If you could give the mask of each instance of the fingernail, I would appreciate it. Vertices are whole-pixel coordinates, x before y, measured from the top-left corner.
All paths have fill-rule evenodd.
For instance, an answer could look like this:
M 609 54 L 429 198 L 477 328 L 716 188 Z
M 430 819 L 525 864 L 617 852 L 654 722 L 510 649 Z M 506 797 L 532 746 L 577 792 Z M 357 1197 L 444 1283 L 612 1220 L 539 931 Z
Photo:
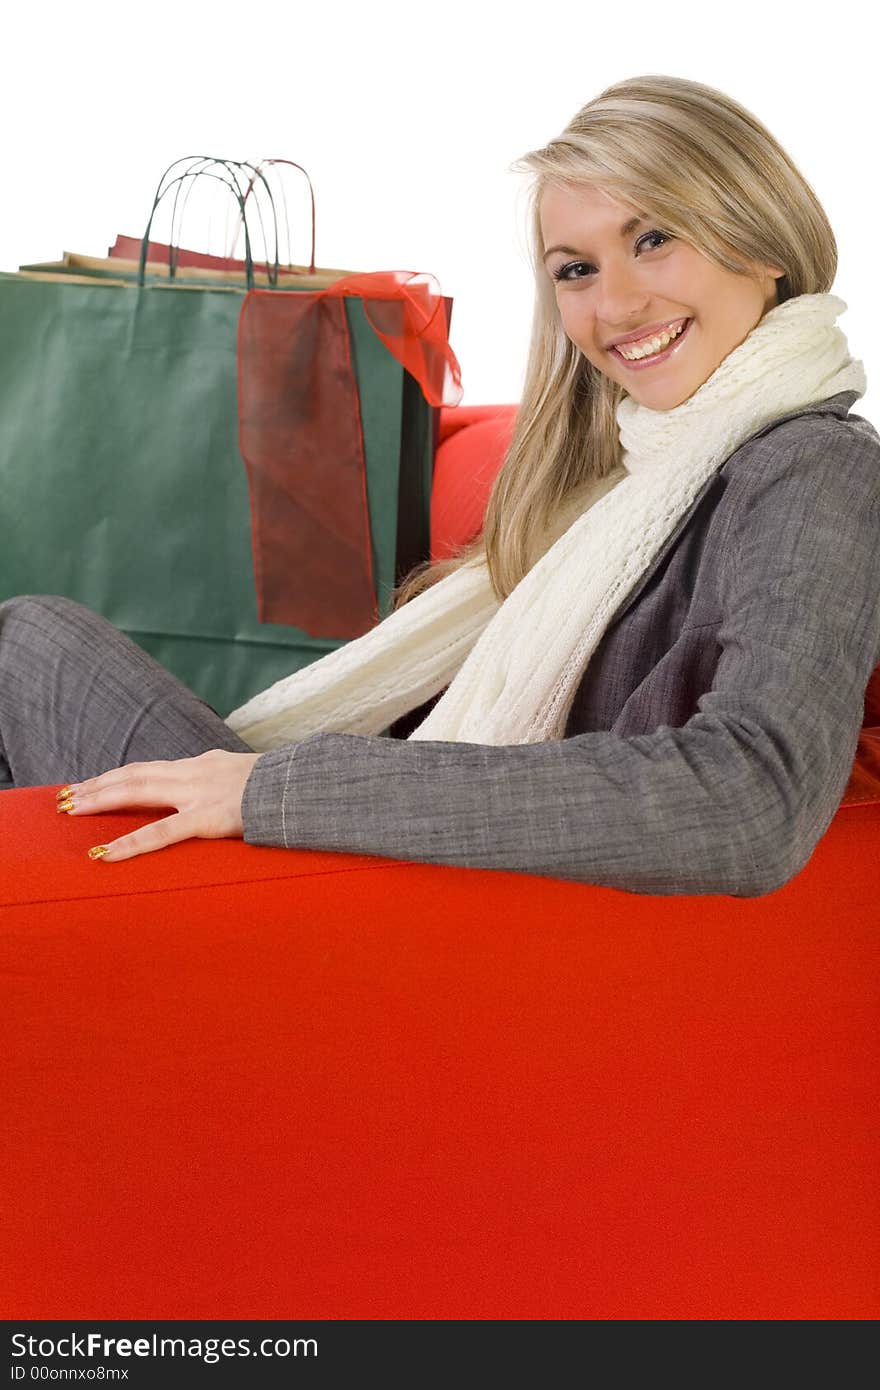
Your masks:
M 56 808 L 57 813 L 65 812 L 69 812 L 74 809 L 75 802 L 71 796 L 58 802 Z
M 101 845 L 90 848 L 88 852 L 90 859 L 98 859 L 107 854 L 109 847 L 104 845 Z
M 78 789 L 77 785 L 66 785 L 56 792 L 56 800 L 62 800 L 68 797 L 73 792 Z

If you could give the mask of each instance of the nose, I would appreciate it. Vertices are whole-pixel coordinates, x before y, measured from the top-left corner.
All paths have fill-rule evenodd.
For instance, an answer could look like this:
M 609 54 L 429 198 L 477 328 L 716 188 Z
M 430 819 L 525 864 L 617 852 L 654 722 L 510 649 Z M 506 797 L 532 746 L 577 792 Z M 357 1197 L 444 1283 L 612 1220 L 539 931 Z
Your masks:
M 645 321 L 647 307 L 651 296 L 640 282 L 637 273 L 627 265 L 614 266 L 606 265 L 599 273 L 597 289 L 596 308 L 596 319 L 604 325 L 606 337 L 630 331 L 634 324 Z

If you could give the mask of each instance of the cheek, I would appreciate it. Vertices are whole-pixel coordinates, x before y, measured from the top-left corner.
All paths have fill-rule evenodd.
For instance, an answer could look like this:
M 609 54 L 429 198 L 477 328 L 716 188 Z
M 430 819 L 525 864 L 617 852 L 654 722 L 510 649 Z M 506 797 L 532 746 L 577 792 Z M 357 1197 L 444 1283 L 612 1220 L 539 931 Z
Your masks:
M 600 355 L 601 351 L 597 343 L 598 336 L 593 313 L 584 305 L 573 301 L 573 297 L 559 305 L 562 327 L 569 339 L 589 356 Z

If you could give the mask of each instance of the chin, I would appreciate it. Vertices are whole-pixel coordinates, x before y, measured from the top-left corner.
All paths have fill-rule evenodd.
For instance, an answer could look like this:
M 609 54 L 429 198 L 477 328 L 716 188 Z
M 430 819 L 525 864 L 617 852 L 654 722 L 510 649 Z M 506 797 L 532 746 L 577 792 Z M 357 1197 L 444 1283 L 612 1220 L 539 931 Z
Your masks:
M 695 386 L 691 388 L 681 388 L 676 391 L 668 390 L 664 391 L 659 390 L 652 396 L 651 392 L 638 393 L 630 391 L 630 395 L 646 408 L 658 411 L 666 411 L 674 409 L 690 398 L 699 387 Z

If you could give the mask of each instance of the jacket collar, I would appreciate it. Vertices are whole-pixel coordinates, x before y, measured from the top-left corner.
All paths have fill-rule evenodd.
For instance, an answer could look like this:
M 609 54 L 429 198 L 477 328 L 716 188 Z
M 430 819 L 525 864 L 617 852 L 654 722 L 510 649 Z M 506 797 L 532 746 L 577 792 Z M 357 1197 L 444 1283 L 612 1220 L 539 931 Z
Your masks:
M 666 538 L 658 551 L 614 616 L 610 626 L 616 626 L 636 601 L 644 588 L 690 521 L 703 498 L 715 482 L 718 476 L 744 447 L 775 428 L 784 421 L 802 415 L 831 414 L 839 418 L 845 418 L 860 394 L 853 390 L 846 390 L 819 402 L 789 412 L 766 424 L 740 443 L 720 468 L 707 479 L 671 533 Z

